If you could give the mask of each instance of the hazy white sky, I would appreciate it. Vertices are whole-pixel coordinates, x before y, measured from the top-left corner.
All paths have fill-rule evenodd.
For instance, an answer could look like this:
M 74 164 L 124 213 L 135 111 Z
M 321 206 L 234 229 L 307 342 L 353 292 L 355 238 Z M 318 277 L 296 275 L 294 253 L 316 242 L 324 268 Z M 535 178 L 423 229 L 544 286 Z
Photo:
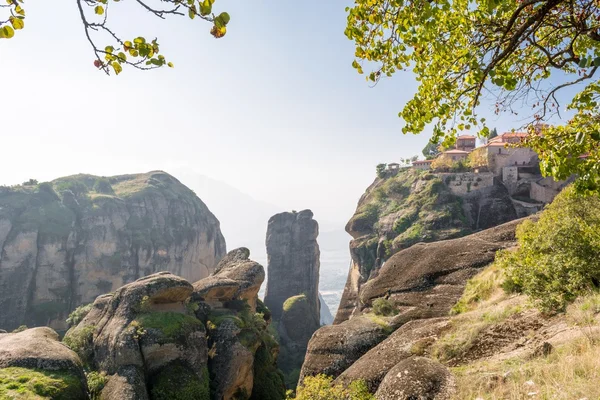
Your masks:
M 226 37 L 217 41 L 208 34 L 209 24 L 182 18 L 160 21 L 139 9 L 132 0 L 124 0 L 112 6 L 113 27 L 125 37 L 159 36 L 162 51 L 177 68 L 143 72 L 126 68 L 120 76 L 107 77 L 93 67 L 93 54 L 84 37 L 75 2 L 55 2 L 36 0 L 26 2 L 26 29 L 10 40 L 0 40 L 1 113 L 0 142 L 0 184 L 16 184 L 33 177 L 41 181 L 81 172 L 103 175 L 186 168 L 230 184 L 253 197 L 289 209 L 313 208 L 316 218 L 343 223 L 351 216 L 360 196 L 375 177 L 375 165 L 420 153 L 429 136 L 403 136 L 397 114 L 416 88 L 411 73 L 400 74 L 372 88 L 352 69 L 353 45 L 343 34 L 346 18 L 344 8 L 352 2 L 339 0 L 310 0 L 299 2 L 284 0 L 216 0 L 215 11 L 228 10 L 232 18 Z M 499 131 L 511 127 L 499 119 Z

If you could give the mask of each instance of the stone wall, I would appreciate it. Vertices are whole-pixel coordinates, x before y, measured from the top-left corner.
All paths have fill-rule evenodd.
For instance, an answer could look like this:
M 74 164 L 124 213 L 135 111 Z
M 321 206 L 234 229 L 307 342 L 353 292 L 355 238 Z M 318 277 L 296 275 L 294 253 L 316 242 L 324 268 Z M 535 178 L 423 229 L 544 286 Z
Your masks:
M 452 193 L 459 196 L 463 196 L 468 193 L 488 187 L 494 186 L 494 173 L 481 173 L 465 172 L 463 173 L 441 173 L 437 174 L 444 183 L 448 186 Z
M 565 181 L 554 181 L 551 177 L 547 177 L 534 182 L 532 182 L 531 185 L 530 197 L 534 200 L 548 204 L 548 203 L 552 202 L 554 198 L 566 185 L 572 181 L 572 178 Z
M 497 175 L 501 175 L 503 167 L 513 166 L 534 165 L 538 163 L 537 154 L 529 148 L 515 148 L 507 147 L 509 148 L 497 147 L 488 147 L 488 163 L 490 171 Z

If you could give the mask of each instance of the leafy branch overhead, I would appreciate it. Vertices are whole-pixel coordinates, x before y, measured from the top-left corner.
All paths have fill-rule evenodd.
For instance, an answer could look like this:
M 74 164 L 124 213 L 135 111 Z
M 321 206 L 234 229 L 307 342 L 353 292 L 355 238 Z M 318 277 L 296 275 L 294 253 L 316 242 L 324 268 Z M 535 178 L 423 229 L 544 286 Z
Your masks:
M 173 68 L 173 63 L 167 61 L 161 52 L 157 38 L 149 40 L 142 36 L 128 39 L 122 37 L 109 25 L 109 14 L 119 11 L 117 3 L 121 0 L 76 0 L 80 17 L 84 27 L 86 40 L 90 43 L 95 55 L 94 65 L 108 74 L 112 72 L 118 75 L 122 70 L 124 65 L 143 70 L 158 68 L 166 65 Z M 192 19 L 197 18 L 212 23 L 211 34 L 216 38 L 222 38 L 226 33 L 226 27 L 230 20 L 229 14 L 225 12 L 216 15 L 213 11 L 214 0 L 134 0 L 141 9 L 161 19 L 169 17 L 186 16 Z M 5 0 L 7 4 L 0 4 L 0 38 L 9 39 L 14 37 L 16 31 L 24 28 L 25 11 L 23 7 L 24 0 Z M 5 21 L 3 14 L 7 15 Z M 100 45 L 99 40 L 104 41 Z
M 597 72 L 600 66 L 600 3 L 595 0 L 356 0 L 354 6 L 348 9 L 348 23 L 345 33 L 355 44 L 354 68 L 362 74 L 364 69 L 374 67 L 367 75 L 367 79 L 374 82 L 403 70 L 411 70 L 416 76 L 419 85 L 416 93 L 398 115 L 405 121 L 403 133 L 420 133 L 429 125 L 433 125 L 433 143 L 445 138 L 445 146 L 452 143 L 458 132 L 472 129 L 487 137 L 490 132 L 485 120 L 479 116 L 482 104 L 491 104 L 497 114 L 507 113 L 530 126 L 532 134 L 534 125 L 560 115 L 562 99 L 575 116 L 562 126 L 547 127 L 541 135 L 531 135 L 528 144 L 538 152 L 544 173 L 563 179 L 574 173 L 579 175 L 578 187 L 584 190 L 600 191 L 600 118 L 598 104 L 600 93 Z

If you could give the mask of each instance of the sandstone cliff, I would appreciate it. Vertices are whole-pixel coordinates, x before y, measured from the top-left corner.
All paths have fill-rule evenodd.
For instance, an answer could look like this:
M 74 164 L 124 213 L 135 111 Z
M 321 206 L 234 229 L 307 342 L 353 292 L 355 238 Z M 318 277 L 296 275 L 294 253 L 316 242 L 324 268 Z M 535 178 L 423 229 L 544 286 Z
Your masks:
M 268 261 L 268 281 L 265 296 L 265 304 L 271 310 L 274 322 L 277 324 L 281 347 L 279 366 L 286 375 L 286 384 L 293 388 L 303 361 L 309 339 L 320 326 L 320 304 L 318 288 L 319 280 L 320 254 L 317 242 L 318 224 L 313 218 L 313 213 L 309 210 L 297 212 L 287 212 L 278 214 L 269 219 L 266 242 Z
M 361 306 L 358 300 L 361 286 L 378 274 L 381 267 L 392 255 L 419 242 L 432 242 L 459 237 L 513 220 L 518 217 L 514 204 L 505 187 L 490 176 L 479 177 L 474 174 L 435 174 L 414 169 L 400 170 L 396 175 L 377 178 L 360 199 L 355 213 L 346 226 L 346 230 L 353 238 L 350 244 L 351 266 L 342 298 L 334 323 L 340 323 L 359 313 Z
M 98 295 L 112 291 L 124 284 L 158 271 L 166 270 L 192 281 L 208 276 L 225 253 L 225 242 L 220 230 L 218 221 L 205 205 L 193 192 L 167 173 L 156 171 L 144 174 L 126 175 L 104 178 L 88 175 L 79 175 L 57 179 L 52 182 L 0 189 L 0 328 L 11 329 L 23 324 L 30 326 L 49 325 L 60 330 L 65 330 L 64 319 L 78 305 L 92 302 Z

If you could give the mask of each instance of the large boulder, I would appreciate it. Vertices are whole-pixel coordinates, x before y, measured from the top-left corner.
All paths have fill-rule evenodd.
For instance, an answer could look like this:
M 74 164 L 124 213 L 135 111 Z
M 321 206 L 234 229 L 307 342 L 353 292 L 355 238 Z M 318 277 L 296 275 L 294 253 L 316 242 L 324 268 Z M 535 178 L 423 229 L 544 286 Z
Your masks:
M 246 300 L 250 306 L 252 310 L 256 310 L 257 301 L 257 295 L 265 278 L 264 268 L 258 263 L 249 259 L 249 250 L 246 248 L 239 248 L 229 252 L 219 263 L 216 268 L 214 274 L 195 283 L 192 299 L 196 301 L 202 301 L 217 307 L 223 306 L 225 302 L 237 299 Z
M 427 358 L 421 357 L 411 357 L 399 363 L 387 373 L 375 395 L 377 400 L 450 400 L 455 391 L 455 383 L 453 377 L 447 368 L 437 362 Z
M 87 398 L 87 386 L 82 364 L 77 354 L 58 341 L 58 334 L 52 329 L 45 327 L 28 329 L 18 333 L 10 333 L 0 334 L 0 375 L 9 380 L 14 374 L 14 390 L 20 390 L 14 396 L 21 395 L 27 397 L 28 393 L 34 398 L 47 398 L 34 396 L 46 392 L 55 391 L 57 398 L 67 398 L 75 400 Z M 46 387 L 51 382 L 57 388 Z M 35 383 L 39 378 L 44 378 L 39 382 Z M 6 393 L 11 398 L 10 393 Z
M 320 374 L 337 377 L 368 351 L 386 338 L 389 334 L 389 327 L 384 323 L 366 316 L 359 316 L 337 325 L 324 326 L 314 333 L 309 343 L 305 359 L 301 369 L 300 382 L 307 376 L 312 376 Z
M 409 322 L 398 329 L 385 340 L 370 350 L 356 361 L 337 378 L 335 383 L 341 383 L 348 385 L 357 380 L 365 381 L 371 392 L 375 392 L 386 375 L 395 365 L 406 359 L 416 355 L 420 356 L 426 354 L 429 348 L 445 330 L 450 328 L 449 318 L 435 318 L 433 319 L 417 320 Z

